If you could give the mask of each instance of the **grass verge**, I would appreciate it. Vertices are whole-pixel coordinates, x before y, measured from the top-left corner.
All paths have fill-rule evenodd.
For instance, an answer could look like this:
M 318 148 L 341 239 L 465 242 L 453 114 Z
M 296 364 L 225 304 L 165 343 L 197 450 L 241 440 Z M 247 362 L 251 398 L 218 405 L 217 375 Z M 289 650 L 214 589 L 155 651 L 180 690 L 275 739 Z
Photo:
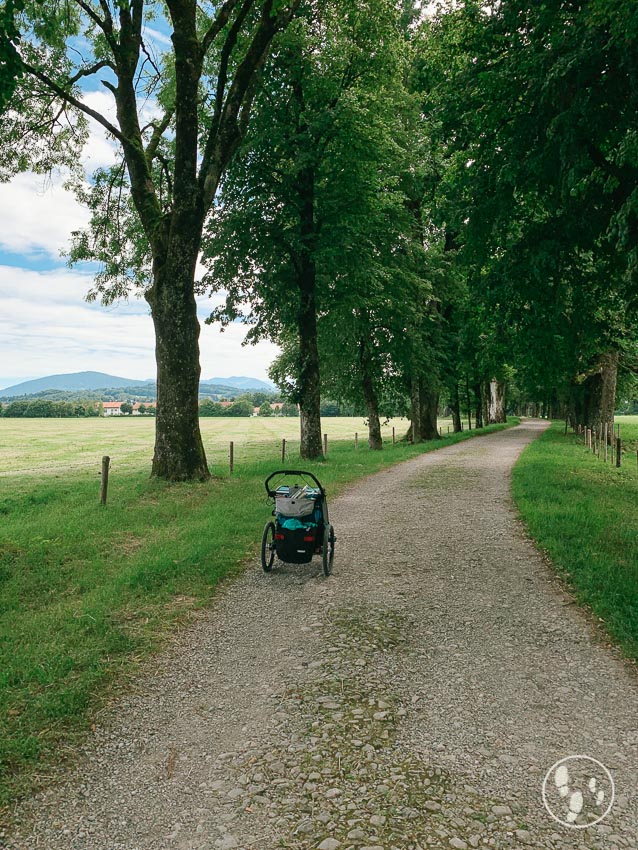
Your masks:
M 238 466 L 233 477 L 218 477 L 204 484 L 168 485 L 148 478 L 148 470 L 130 470 L 111 476 L 108 507 L 98 505 L 99 480 L 68 476 L 43 479 L 6 479 L 0 501 L 0 816 L 15 799 L 46 779 L 51 765 L 72 756 L 74 743 L 89 728 L 92 712 L 112 691 L 112 685 L 134 672 L 140 660 L 158 649 L 171 628 L 209 601 L 221 579 L 238 572 L 249 557 L 256 559 L 262 529 L 270 514 L 262 480 L 278 465 L 271 460 Z M 418 445 L 399 444 L 376 453 L 334 441 L 325 462 L 303 462 L 303 467 L 315 472 L 333 498 L 347 483 L 400 461 L 508 426 L 493 426 Z M 299 460 L 290 459 L 289 469 L 299 465 Z
M 581 438 L 563 433 L 564 425 L 556 423 L 525 449 L 513 471 L 513 496 L 530 533 L 567 580 L 579 601 L 590 608 L 629 657 L 638 660 L 638 492 L 635 451 L 627 454 L 621 470 L 604 463 L 584 448 Z M 622 425 L 628 441 L 638 438 L 638 418 L 635 424 L 627 421 Z

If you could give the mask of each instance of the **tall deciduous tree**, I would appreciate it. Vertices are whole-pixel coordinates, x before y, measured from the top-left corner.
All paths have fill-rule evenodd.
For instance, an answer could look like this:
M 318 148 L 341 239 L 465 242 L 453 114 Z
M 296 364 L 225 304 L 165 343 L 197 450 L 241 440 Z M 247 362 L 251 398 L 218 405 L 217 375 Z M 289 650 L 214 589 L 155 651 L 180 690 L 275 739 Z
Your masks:
M 43 172 L 76 156 L 89 118 L 99 123 L 118 144 L 122 162 L 100 173 L 85 195 L 93 210 L 92 229 L 76 239 L 74 258 L 99 260 L 103 265 L 96 290 L 108 300 L 139 285 L 150 307 L 156 338 L 158 399 L 153 474 L 170 480 L 203 479 L 209 475 L 198 423 L 199 335 L 194 283 L 202 231 L 221 178 L 248 127 L 257 76 L 264 65 L 273 37 L 289 24 L 298 0 L 232 0 L 199 3 L 194 0 L 167 0 L 166 4 L 145 0 L 44 0 L 32 3 L 13 3 L 11 21 L 3 20 L 2 56 L 17 64 L 18 80 L 0 130 L 4 175 L 29 167 Z M 86 84 L 100 85 L 112 95 L 116 115 L 94 108 L 81 89 Z M 169 28 L 172 47 L 160 55 L 152 44 L 151 28 L 159 18 Z M 2 96 L 14 85 L 3 81 Z
M 249 338 L 269 337 L 283 345 L 285 353 L 277 367 L 290 399 L 299 404 L 301 423 L 301 456 L 314 458 L 322 454 L 320 411 L 321 384 L 319 326 L 327 327 L 346 291 L 355 292 L 365 306 L 366 289 L 360 286 L 365 269 L 372 270 L 375 241 L 383 242 L 383 227 L 391 229 L 393 215 L 401 212 L 395 185 L 382 181 L 388 171 L 383 160 L 393 146 L 391 130 L 402 58 L 396 7 L 387 0 L 342 0 L 323 4 L 321 15 L 311 16 L 310 6 L 287 31 L 270 60 L 265 86 L 257 93 L 255 119 L 243 150 L 225 179 L 207 250 L 212 288 L 225 288 L 228 294 L 225 307 L 213 315 L 229 322 L 247 309 L 247 317 L 256 323 Z M 334 345 L 339 345 L 340 335 L 334 334 Z M 364 256 L 365 268 L 357 267 Z

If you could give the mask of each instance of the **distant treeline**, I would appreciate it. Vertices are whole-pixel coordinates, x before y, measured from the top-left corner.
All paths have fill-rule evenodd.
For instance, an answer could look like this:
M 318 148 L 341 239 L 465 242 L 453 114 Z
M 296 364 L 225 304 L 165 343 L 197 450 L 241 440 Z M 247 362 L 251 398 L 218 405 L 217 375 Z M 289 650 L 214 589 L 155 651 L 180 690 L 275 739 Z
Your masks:
M 63 418 L 94 417 L 101 416 L 103 412 L 101 405 L 95 401 L 79 402 L 68 402 L 62 401 L 58 402 L 44 399 L 37 399 L 32 401 L 20 400 L 12 402 L 5 407 L 0 406 L 0 416 L 11 418 Z
M 54 401 L 38 397 L 38 398 L 16 400 L 4 407 L 0 404 L 0 417 L 13 418 L 74 418 L 102 416 L 104 411 L 100 402 L 90 398 L 75 402 L 63 401 Z M 295 417 L 299 415 L 297 404 L 284 402 L 280 410 L 271 409 L 270 404 L 279 401 L 278 397 L 261 392 L 243 395 L 227 407 L 210 399 L 205 399 L 199 403 L 199 413 L 201 417 L 248 417 L 254 414 L 255 407 L 259 407 L 259 415 Z M 351 405 L 344 405 L 334 401 L 326 400 L 321 405 L 321 415 L 325 417 L 338 416 L 363 416 L 364 412 Z M 139 413 L 154 415 L 154 408 L 140 408 Z M 124 402 L 123 413 L 132 413 L 132 407 Z

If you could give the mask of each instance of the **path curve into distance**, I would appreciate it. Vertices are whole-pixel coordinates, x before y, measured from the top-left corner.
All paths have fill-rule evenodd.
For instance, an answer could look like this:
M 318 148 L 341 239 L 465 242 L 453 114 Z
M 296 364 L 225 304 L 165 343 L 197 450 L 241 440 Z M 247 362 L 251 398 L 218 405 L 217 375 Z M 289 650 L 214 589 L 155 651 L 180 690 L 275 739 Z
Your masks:
M 514 429 L 478 438 L 410 460 L 357 483 L 329 505 L 338 538 L 334 576 L 324 579 L 318 558 L 309 566 L 279 566 L 267 577 L 256 564 L 222 591 L 212 606 L 145 670 L 133 691 L 110 705 L 71 775 L 19 808 L 19 831 L 7 840 L 11 850 L 204 850 L 300 848 L 311 850 L 451 848 L 636 848 L 638 844 L 638 682 L 634 672 L 605 641 L 565 591 L 521 529 L 509 495 L 510 470 L 522 450 L 545 425 L 529 421 Z M 616 784 L 613 809 L 600 824 L 579 830 L 551 819 L 541 800 L 542 777 L 557 760 L 582 753 L 608 767 Z M 572 761 L 567 772 L 550 777 L 548 796 L 557 817 L 596 817 L 611 799 L 611 785 L 591 762 L 594 786 Z

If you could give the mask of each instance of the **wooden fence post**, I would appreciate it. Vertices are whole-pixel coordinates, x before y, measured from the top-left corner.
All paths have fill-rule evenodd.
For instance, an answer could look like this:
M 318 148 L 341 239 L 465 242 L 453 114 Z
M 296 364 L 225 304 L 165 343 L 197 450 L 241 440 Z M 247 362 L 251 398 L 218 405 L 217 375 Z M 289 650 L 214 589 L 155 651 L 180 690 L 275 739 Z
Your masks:
M 622 451 L 621 438 L 617 436 L 616 443 L 616 467 L 619 468 L 621 467 L 621 457 Z
M 608 423 L 605 423 L 604 428 L 604 462 L 607 463 L 608 459 Z
M 285 462 L 286 452 L 286 439 L 282 437 L 282 449 L 281 458 L 283 464 Z
M 359 449 L 358 448 L 358 434 L 359 433 L 355 432 L 355 450 Z
M 110 463 L 110 456 L 102 456 L 101 475 L 100 501 L 102 505 L 106 505 L 107 501 L 108 487 L 108 482 Z
M 229 464 L 230 474 L 232 474 L 234 469 L 234 442 L 230 440 L 229 449 Z
M 324 456 L 327 456 L 328 450 L 328 436 L 326 432 L 324 435 Z
M 393 425 L 392 432 L 392 443 L 394 446 L 396 441 L 395 432 L 395 428 Z

